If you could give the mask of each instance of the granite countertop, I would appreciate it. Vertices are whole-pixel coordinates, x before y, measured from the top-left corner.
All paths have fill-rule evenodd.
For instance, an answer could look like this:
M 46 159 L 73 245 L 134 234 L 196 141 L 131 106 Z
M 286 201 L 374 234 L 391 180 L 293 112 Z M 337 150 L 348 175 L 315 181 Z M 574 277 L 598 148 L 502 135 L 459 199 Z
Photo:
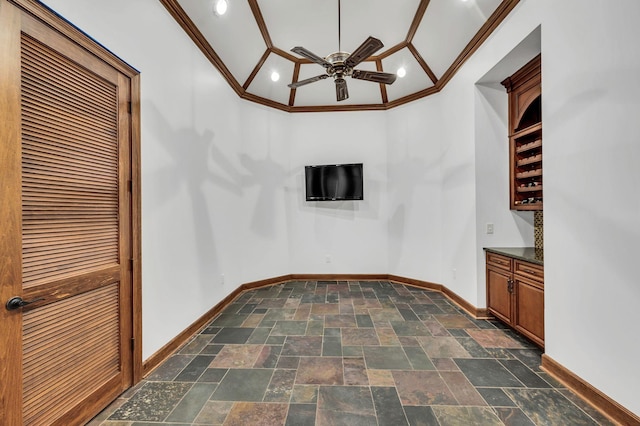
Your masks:
M 527 261 L 539 265 L 543 265 L 543 249 L 537 249 L 533 247 L 506 247 L 502 248 L 492 247 L 487 247 L 483 249 L 488 252 L 492 252 L 498 254 L 521 260 Z

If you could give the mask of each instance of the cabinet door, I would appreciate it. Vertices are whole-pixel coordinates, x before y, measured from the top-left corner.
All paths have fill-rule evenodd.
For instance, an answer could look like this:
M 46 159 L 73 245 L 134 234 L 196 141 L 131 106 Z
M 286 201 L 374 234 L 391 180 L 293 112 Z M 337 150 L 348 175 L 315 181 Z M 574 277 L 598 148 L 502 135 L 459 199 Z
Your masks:
M 487 304 L 489 312 L 494 315 L 499 319 L 510 325 L 512 324 L 512 294 L 509 290 L 509 284 L 512 273 L 491 267 L 487 267 Z
M 539 345 L 544 347 L 544 292 L 539 283 L 527 280 L 517 276 L 515 278 L 515 292 L 516 298 L 514 324 L 515 329 L 532 340 Z

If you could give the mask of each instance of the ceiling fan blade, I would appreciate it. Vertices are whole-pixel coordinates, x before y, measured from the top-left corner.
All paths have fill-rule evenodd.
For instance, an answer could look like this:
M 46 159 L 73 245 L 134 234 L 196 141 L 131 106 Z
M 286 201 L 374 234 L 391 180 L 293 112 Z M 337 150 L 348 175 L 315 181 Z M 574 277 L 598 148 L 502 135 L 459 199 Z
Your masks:
M 335 78 L 336 94 L 337 101 L 341 101 L 346 100 L 349 96 L 346 81 L 342 78 Z
M 297 88 L 317 81 L 325 79 L 329 77 L 330 76 L 326 74 L 322 74 L 320 75 L 296 82 L 289 84 L 288 83 L 288 87 L 293 88 Z
M 363 61 L 384 46 L 381 41 L 371 36 L 369 36 L 365 42 L 358 47 L 345 61 L 345 65 L 349 67 L 354 67 Z
M 353 70 L 352 77 L 353 78 L 385 84 L 392 84 L 396 79 L 396 74 L 380 72 L 373 71 Z
M 321 57 L 317 55 L 303 47 L 297 46 L 293 48 L 292 47 L 291 51 L 300 55 L 326 68 L 331 67 L 331 64 Z

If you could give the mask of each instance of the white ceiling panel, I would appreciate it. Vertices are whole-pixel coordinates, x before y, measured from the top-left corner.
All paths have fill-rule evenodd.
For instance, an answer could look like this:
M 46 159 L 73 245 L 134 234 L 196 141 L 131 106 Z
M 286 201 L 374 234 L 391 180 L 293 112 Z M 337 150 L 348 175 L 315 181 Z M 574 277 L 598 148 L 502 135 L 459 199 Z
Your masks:
M 213 14 L 213 0 L 179 0 L 179 3 L 225 64 L 240 85 L 244 83 L 266 50 L 266 46 L 259 30 L 248 3 L 244 1 L 231 1 L 226 15 L 218 17 Z
M 498 0 L 469 0 L 465 2 L 461 0 L 431 0 L 426 12 L 413 40 L 414 45 L 439 79 L 486 21 L 486 17 L 492 13 L 502 1 Z
M 291 81 L 294 67 L 294 63 L 275 54 L 270 54 L 265 62 L 258 72 L 248 88 L 246 92 L 287 105 L 289 100 L 290 90 L 287 86 Z M 274 83 L 271 78 L 273 72 L 277 72 L 281 78 Z
M 302 46 L 322 57 L 324 57 L 337 50 L 337 0 L 259 0 L 258 3 L 271 39 L 274 45 L 282 50 L 287 51 L 296 46 Z
M 406 70 L 406 76 L 402 78 L 398 77 L 393 84 L 387 86 L 387 94 L 389 101 L 392 101 L 433 86 L 433 83 L 426 73 L 409 50 L 405 48 L 383 60 L 383 68 L 385 72 L 396 73 L 401 66 Z
M 347 0 L 342 2 L 341 10 L 342 14 L 341 24 L 342 30 L 342 49 L 351 53 L 370 36 L 380 39 L 385 46 L 381 52 L 404 41 L 419 5 L 419 0 L 398 0 L 391 2 L 387 0 Z

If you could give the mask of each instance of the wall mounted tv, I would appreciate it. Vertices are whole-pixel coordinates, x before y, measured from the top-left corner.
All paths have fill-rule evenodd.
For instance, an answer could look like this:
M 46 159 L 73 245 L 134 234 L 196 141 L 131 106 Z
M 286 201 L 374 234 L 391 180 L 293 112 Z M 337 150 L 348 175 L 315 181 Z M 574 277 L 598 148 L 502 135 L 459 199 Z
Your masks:
M 305 166 L 306 201 L 327 201 L 350 200 L 363 200 L 363 163 L 356 164 L 324 165 Z

